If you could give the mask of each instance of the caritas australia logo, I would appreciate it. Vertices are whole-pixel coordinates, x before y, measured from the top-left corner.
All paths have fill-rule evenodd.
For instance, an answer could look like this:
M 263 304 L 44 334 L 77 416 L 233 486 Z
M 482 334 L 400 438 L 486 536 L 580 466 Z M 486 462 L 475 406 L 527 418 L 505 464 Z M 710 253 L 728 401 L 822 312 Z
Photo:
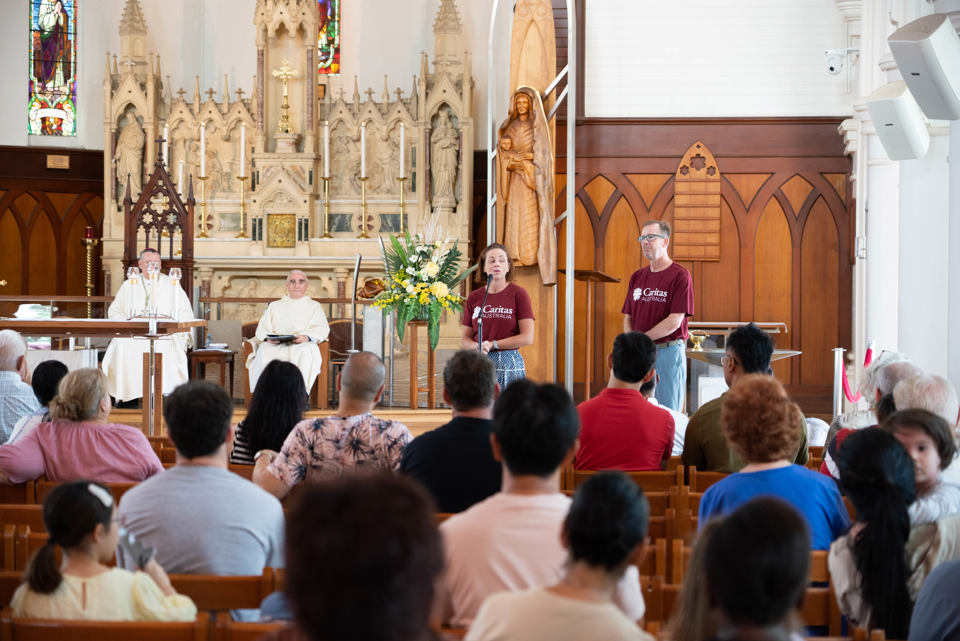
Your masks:
M 667 300 L 668 292 L 654 288 L 638 288 L 633 289 L 633 300 L 643 302 L 666 302 Z
M 500 318 L 509 319 L 513 317 L 513 308 L 508 308 L 500 306 L 486 305 L 482 309 L 482 314 L 483 318 Z M 473 311 L 472 318 L 475 319 L 481 315 L 481 307 L 476 307 Z

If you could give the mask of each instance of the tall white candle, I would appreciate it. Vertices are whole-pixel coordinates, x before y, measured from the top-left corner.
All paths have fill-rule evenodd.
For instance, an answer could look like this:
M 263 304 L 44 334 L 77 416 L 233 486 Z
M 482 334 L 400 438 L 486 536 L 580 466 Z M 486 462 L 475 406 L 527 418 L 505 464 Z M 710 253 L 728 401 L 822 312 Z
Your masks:
M 245 150 L 246 144 L 245 127 L 245 123 L 241 123 L 240 150 L 240 165 L 239 169 L 240 173 L 240 176 L 246 176 L 245 165 Z
M 366 121 L 361 126 L 361 165 L 360 176 L 364 179 L 366 176 L 366 147 L 365 143 L 366 137 Z
M 205 158 L 205 121 L 201 123 L 200 130 L 200 173 L 201 177 L 206 177 L 206 173 L 205 169 L 206 165 Z
M 183 194 L 184 192 L 183 180 L 184 172 L 184 165 L 185 163 L 183 159 L 180 159 L 178 167 L 178 178 L 177 182 L 179 193 Z
M 330 139 L 329 122 L 325 121 L 324 126 L 324 154 L 323 177 L 328 178 L 330 177 L 330 170 L 329 166 L 330 156 Z
M 169 172 L 169 125 L 165 124 L 163 132 L 163 136 L 164 140 L 163 145 L 163 162 L 165 167 Z
M 405 178 L 405 132 L 404 125 L 401 121 L 400 126 L 399 158 L 399 178 Z

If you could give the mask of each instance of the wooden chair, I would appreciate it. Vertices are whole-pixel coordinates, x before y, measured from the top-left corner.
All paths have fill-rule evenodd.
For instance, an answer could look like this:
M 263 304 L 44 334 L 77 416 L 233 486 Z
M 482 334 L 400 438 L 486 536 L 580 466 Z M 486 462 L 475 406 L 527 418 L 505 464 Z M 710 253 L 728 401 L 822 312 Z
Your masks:
M 644 492 L 651 491 L 668 491 L 675 487 L 683 486 L 683 468 L 679 467 L 674 470 L 652 471 L 631 471 L 625 472 Z M 592 476 L 599 470 L 575 470 L 572 466 L 566 466 L 562 473 L 562 488 L 567 489 L 576 489 Z
M 158 455 L 162 465 L 176 465 L 176 460 L 177 452 L 175 447 L 162 446 Z
M 802 607 L 800 612 L 805 626 L 820 626 L 827 627 L 829 636 L 839 636 L 841 632 L 841 622 L 842 616 L 834 592 L 828 566 L 828 550 L 813 550 L 810 556 L 810 585 L 806 589 Z
M 678 584 L 667 584 L 662 576 L 640 576 L 640 583 L 641 591 L 646 607 L 644 622 L 648 625 L 654 622 L 662 623 L 668 621 L 681 588 Z
M 0 485 L 0 503 L 7 504 L 24 504 L 36 502 L 35 489 L 35 481 L 28 481 L 23 483 L 12 485 Z
M 40 477 L 36 482 L 36 503 L 42 504 L 51 491 L 62 482 L 48 480 L 44 477 Z M 125 492 L 138 484 L 137 482 L 102 482 L 101 484 L 111 491 L 115 501 L 118 503 Z
M 658 576 L 667 577 L 668 555 L 667 540 L 658 538 L 654 540 L 652 545 L 648 546 L 646 554 L 643 560 L 637 567 L 641 576 Z
M 0 504 L 0 525 L 13 524 L 24 524 L 28 525 L 35 531 L 45 531 L 45 525 L 43 519 L 42 505 L 36 504 Z
M 8 523 L 2 526 L 2 544 L 0 544 L 0 554 L 2 554 L 2 558 L 0 558 L 0 567 L 5 571 L 16 570 L 16 534 L 17 530 L 15 524 Z
M 93 638 L 99 641 L 128 641 L 133 638 L 139 641 L 204 641 L 208 638 L 209 617 L 207 613 L 198 613 L 196 620 L 189 622 L 111 622 L 72 620 L 14 618 L 11 608 L 5 607 L 0 614 L 0 638 L 4 641 L 88 641 Z
M 808 446 L 808 452 L 809 458 L 817 458 L 822 460 L 824 454 L 825 446 Z
M 9 569 L 14 569 L 21 572 L 25 570 L 31 558 L 35 552 L 45 545 L 49 538 L 49 534 L 44 531 L 35 531 L 28 525 L 22 524 L 16 526 L 16 538 L 14 560 L 14 567 Z M 59 565 L 62 558 L 62 550 L 59 546 L 55 548 L 55 557 Z M 115 566 L 115 556 L 107 565 Z
M 170 574 L 170 581 L 177 592 L 191 598 L 199 610 L 225 610 L 251 608 L 258 608 L 265 597 L 274 591 L 274 568 L 266 567 L 261 575 L 243 576 L 231 576 L 188 574 Z
M 9 604 L 15 591 L 23 581 L 23 572 L 18 570 L 5 570 L 0 570 L 0 603 L 5 604 Z
M 330 341 L 325 341 L 318 344 L 322 360 L 321 371 L 317 378 L 314 386 L 310 391 L 310 406 L 325 410 L 329 404 Z M 245 336 L 239 362 L 244 369 L 244 407 L 248 409 L 252 392 L 250 386 L 249 373 L 246 367 L 247 357 L 255 351 L 256 345 L 251 334 L 250 338 Z M 246 333 L 247 324 L 244 324 L 244 332 Z M 256 324 L 252 327 L 255 331 Z
M 228 464 L 228 470 L 248 480 L 252 481 L 255 465 Z
M 231 619 L 230 612 L 221 612 L 217 614 L 215 638 L 219 641 L 254 641 L 277 630 L 284 628 L 288 625 L 282 622 L 272 623 L 238 622 Z
M 699 471 L 694 467 L 688 467 L 687 471 L 688 485 L 691 492 L 703 492 L 712 485 L 728 476 L 728 474 L 720 472 Z

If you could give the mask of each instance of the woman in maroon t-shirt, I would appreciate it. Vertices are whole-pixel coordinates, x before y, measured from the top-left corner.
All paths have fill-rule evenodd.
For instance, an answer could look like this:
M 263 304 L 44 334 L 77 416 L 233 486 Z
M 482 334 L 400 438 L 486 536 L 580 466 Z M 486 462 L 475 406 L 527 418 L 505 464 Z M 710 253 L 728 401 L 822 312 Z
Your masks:
M 517 348 L 533 344 L 534 318 L 529 296 L 524 289 L 511 282 L 512 263 L 506 247 L 498 242 L 487 246 L 481 253 L 479 261 L 480 271 L 490 278 L 487 287 L 476 289 L 466 299 L 462 321 L 461 349 L 480 351 L 493 361 L 497 372 L 497 380 L 502 390 L 512 381 L 525 377 L 525 364 Z M 481 319 L 482 323 L 482 343 L 478 343 Z

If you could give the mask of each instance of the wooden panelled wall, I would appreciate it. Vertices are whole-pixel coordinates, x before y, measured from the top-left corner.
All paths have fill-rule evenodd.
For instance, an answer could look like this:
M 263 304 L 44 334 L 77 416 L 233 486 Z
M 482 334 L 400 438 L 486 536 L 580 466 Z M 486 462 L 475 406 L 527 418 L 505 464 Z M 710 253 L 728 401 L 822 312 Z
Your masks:
M 830 412 L 833 347 L 851 347 L 852 209 L 849 179 L 850 161 L 843 153 L 838 118 L 807 119 L 649 120 L 584 120 L 577 128 L 576 268 L 600 270 L 621 279 L 621 284 L 597 285 L 595 296 L 593 390 L 602 388 L 608 376 L 605 357 L 622 326 L 621 308 L 630 274 L 645 264 L 637 238 L 644 220 L 653 219 L 673 220 L 674 175 L 686 150 L 699 139 L 713 153 L 722 177 L 720 261 L 683 263 L 693 276 L 697 320 L 786 322 L 788 332 L 775 338 L 778 348 L 801 350 L 803 355 L 775 364 L 775 373 L 806 412 Z M 581 390 L 584 376 L 586 284 L 575 284 L 575 384 Z M 565 211 L 565 130 L 562 122 L 557 129 L 557 213 Z M 559 229 L 559 266 L 565 268 L 566 223 Z M 563 337 L 564 282 L 561 276 L 559 295 L 559 336 Z M 557 356 L 562 364 L 565 354 L 561 338 Z
M 94 237 L 101 238 L 103 215 L 103 150 L 83 150 L 11 147 L 0 147 L 0 280 L 7 280 L 6 286 L 0 288 L 0 294 L 48 294 L 85 295 L 85 250 L 81 240 L 86 226 L 94 227 Z M 94 252 L 93 275 L 100 275 L 99 245 Z M 96 295 L 103 294 L 95 277 Z M 0 311 L 5 314 L 13 312 L 5 306 Z

